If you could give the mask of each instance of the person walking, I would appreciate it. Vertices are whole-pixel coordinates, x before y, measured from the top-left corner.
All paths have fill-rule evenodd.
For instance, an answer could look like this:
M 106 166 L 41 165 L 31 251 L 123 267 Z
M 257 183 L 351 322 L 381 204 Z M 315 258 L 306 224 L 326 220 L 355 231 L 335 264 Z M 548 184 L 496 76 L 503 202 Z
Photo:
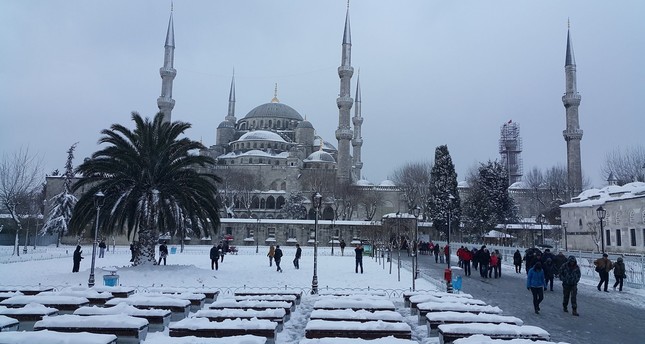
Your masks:
M 546 291 L 548 286 L 549 287 L 551 292 L 553 289 L 554 276 L 557 272 L 555 267 L 551 258 L 548 258 L 543 266 L 544 273 L 545 277 L 545 285 L 544 290 Z
M 85 258 L 83 257 L 82 256 L 82 252 L 81 247 L 82 246 L 78 245 L 73 253 L 73 267 L 72 272 L 74 273 L 79 272 L 80 264 L 81 260 Z
M 160 245 L 159 250 L 159 252 L 160 256 L 158 261 L 158 265 L 161 265 L 161 261 L 163 260 L 165 266 L 166 264 L 166 259 L 168 255 L 168 249 L 166 245 L 166 241 L 165 241 Z
M 302 253 L 302 250 L 299 244 L 296 244 L 296 251 L 295 256 L 293 262 L 295 268 L 298 269 L 299 269 L 299 261 L 301 257 Z
M 222 244 L 221 252 L 220 257 L 220 262 L 223 262 L 225 254 L 229 252 L 229 244 L 228 240 L 224 240 Z
M 106 246 L 104 239 L 101 239 L 101 240 L 98 246 L 100 250 L 99 251 L 99 258 L 104 258 L 104 257 Z
M 271 268 L 273 263 L 275 251 L 275 246 L 271 245 L 268 252 L 267 256 L 269 259 L 269 265 Z
M 542 266 L 541 262 L 536 262 L 532 268 L 529 271 L 527 275 L 527 280 L 526 284 L 527 290 L 530 290 L 532 292 L 534 309 L 535 313 L 539 315 L 540 308 L 539 306 L 544 298 L 544 292 L 543 288 L 546 288 L 546 283 Z
M 555 269 L 555 273 L 556 275 L 560 273 L 559 272 L 562 266 L 567 263 L 567 258 L 561 250 L 555 257 L 553 260 L 554 267 Z
M 355 250 L 354 248 L 355 254 L 355 272 L 358 273 L 359 265 L 360 267 L 361 275 L 363 272 L 363 262 L 362 264 L 363 258 L 363 254 L 364 250 L 362 246 L 363 245 L 357 244 Z
M 135 244 L 133 241 L 130 245 L 131 257 L 130 262 L 134 262 L 136 253 L 135 254 L 136 250 Z
M 617 257 L 617 261 L 614 265 L 614 276 L 616 281 L 614 285 L 613 284 L 613 289 L 616 290 L 616 287 L 619 286 L 619 291 L 622 291 L 623 287 L 623 282 L 626 275 L 625 265 L 622 257 Z
M 513 261 L 515 268 L 516 273 L 521 273 L 522 260 L 522 256 L 519 250 L 520 249 L 517 249 L 514 254 L 513 257 Z
M 579 316 L 577 309 L 577 285 L 581 277 L 581 273 L 575 257 L 571 255 L 567 258 L 567 262 L 562 265 L 559 272 L 559 277 L 562 282 L 563 290 L 563 308 L 564 312 L 568 312 L 568 307 L 569 299 L 571 299 L 572 315 Z
M 435 263 L 438 263 L 439 259 L 439 256 L 440 248 L 438 244 L 435 244 L 433 248 L 433 252 L 435 259 Z
M 490 259 L 490 268 L 488 272 L 488 278 L 492 278 L 494 275 L 494 278 L 498 278 L 498 259 L 499 259 L 496 252 L 495 251 L 491 254 Z
M 220 253 L 220 249 L 217 244 L 213 244 L 213 246 L 210 251 L 211 267 L 212 270 L 218 270 L 218 264 Z
M 609 273 L 613 268 L 613 263 L 608 259 L 608 255 L 605 253 L 603 253 L 602 257 L 593 262 L 596 267 L 595 269 L 599 274 L 600 280 L 597 286 L 598 291 L 601 291 L 601 285 L 604 291 L 608 293 L 608 287 Z
M 472 252 L 465 248 L 462 252 L 462 266 L 464 273 L 465 276 L 471 276 L 471 260 L 473 259 L 473 255 Z
M 502 263 L 503 257 L 499 250 L 497 250 L 496 248 L 495 253 L 497 257 L 497 269 L 498 277 L 501 278 L 502 272 Z
M 276 264 L 277 270 L 275 271 L 279 272 L 282 272 L 282 270 L 280 266 L 281 259 L 283 255 L 283 253 L 279 245 L 276 245 L 276 247 L 274 253 L 274 259 Z
M 340 243 L 341 255 L 344 256 L 344 250 L 346 246 L 346 244 L 344 240 L 342 239 L 341 238 Z

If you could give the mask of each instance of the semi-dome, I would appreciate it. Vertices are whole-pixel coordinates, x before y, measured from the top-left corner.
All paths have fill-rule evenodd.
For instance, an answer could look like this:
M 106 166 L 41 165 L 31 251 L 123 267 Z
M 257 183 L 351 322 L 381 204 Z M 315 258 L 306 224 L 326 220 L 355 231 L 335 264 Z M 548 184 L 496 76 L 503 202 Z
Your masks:
M 322 151 L 319 150 L 314 152 L 307 157 L 304 161 L 307 162 L 326 162 L 335 163 L 335 160 L 332 155 L 326 152 Z
M 235 127 L 235 126 L 232 122 L 228 121 L 225 120 L 218 125 L 217 129 L 230 128 L 234 129 Z
M 249 141 L 256 140 L 271 141 L 286 142 L 281 136 L 276 133 L 268 131 L 262 130 L 257 130 L 246 133 L 239 138 L 238 141 Z
M 291 120 L 302 121 L 303 117 L 295 110 L 289 106 L 281 103 L 275 102 L 270 103 L 266 103 L 258 106 L 246 114 L 245 119 L 258 118 L 264 118 L 268 117 L 275 118 L 282 118 Z
M 303 129 L 306 128 L 314 129 L 312 123 L 305 119 L 305 120 L 302 121 L 298 123 L 297 128 Z
M 364 179 L 359 179 L 361 180 L 356 181 L 355 185 L 360 186 L 374 186 L 374 184 L 368 180 Z

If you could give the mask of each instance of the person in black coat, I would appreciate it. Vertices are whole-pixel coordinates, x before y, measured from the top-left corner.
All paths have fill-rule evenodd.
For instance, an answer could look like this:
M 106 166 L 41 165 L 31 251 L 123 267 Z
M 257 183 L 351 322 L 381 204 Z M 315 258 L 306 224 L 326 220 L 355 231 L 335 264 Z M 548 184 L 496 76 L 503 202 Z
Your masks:
M 545 277 L 545 281 L 546 283 L 544 288 L 545 292 L 549 286 L 550 287 L 550 291 L 553 291 L 553 285 L 554 277 L 557 273 L 556 267 L 551 258 L 547 258 L 542 268 L 543 268 Z
M 363 249 L 362 245 L 358 244 L 355 249 L 356 258 L 355 256 L 356 265 L 355 272 L 358 273 L 358 270 L 360 266 L 361 273 L 362 275 L 363 271 L 363 266 L 362 262 L 364 249 Z
M 212 270 L 218 270 L 218 263 L 220 256 L 220 248 L 216 245 L 218 244 L 213 244 L 213 246 L 210 251 L 211 267 Z
M 161 261 L 163 260 L 165 266 L 166 264 L 166 259 L 168 255 L 168 249 L 166 245 L 166 243 L 165 241 L 160 245 L 159 250 L 160 256 L 159 258 L 158 265 L 161 265 Z
M 81 256 L 82 252 L 81 247 L 80 245 L 77 245 L 76 249 L 73 253 L 73 266 L 72 273 L 79 272 L 80 264 L 81 261 L 84 257 Z
M 277 245 L 274 254 L 274 260 L 276 264 L 277 270 L 275 271 L 282 272 L 282 270 L 280 266 L 281 259 L 283 255 L 283 253 L 279 245 Z
M 520 249 L 517 249 L 514 254 L 513 258 L 513 262 L 514 264 L 516 273 L 521 273 L 522 260 L 522 256 L 519 250 Z
M 296 244 L 296 250 L 295 257 L 293 261 L 294 267 L 297 269 L 299 269 L 299 261 L 301 257 L 302 251 L 302 250 L 299 244 Z

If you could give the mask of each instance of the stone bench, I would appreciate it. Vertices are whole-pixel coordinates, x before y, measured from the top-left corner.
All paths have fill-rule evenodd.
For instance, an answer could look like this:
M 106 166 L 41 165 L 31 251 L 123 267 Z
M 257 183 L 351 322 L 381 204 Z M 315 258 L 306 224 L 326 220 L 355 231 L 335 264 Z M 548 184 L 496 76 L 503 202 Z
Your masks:
M 541 328 L 534 326 L 521 326 L 506 324 L 467 324 L 447 324 L 438 326 L 439 339 L 441 344 L 451 343 L 460 338 L 465 338 L 474 335 L 484 335 L 494 339 L 501 339 L 505 340 L 516 339 L 526 339 L 534 341 L 539 340 L 546 341 L 550 340 L 550 334 Z
M 11 297 L 25 295 L 17 291 L 9 291 L 7 292 L 0 292 L 0 301 L 2 301 L 11 298 Z
M 285 319 L 289 319 L 291 312 L 292 308 L 292 304 L 288 302 L 278 301 L 255 301 L 251 300 L 243 301 L 237 301 L 233 299 L 224 299 L 213 302 L 209 305 L 207 309 L 216 309 L 220 310 L 225 309 L 233 309 L 256 310 L 275 309 L 277 308 L 284 309 L 285 313 Z
M 207 318 L 209 321 L 222 322 L 229 319 L 251 319 L 256 318 L 262 320 L 267 320 L 275 322 L 278 324 L 277 331 L 281 331 L 286 317 L 286 312 L 281 307 L 276 309 L 255 310 L 233 309 L 216 309 L 200 310 L 194 314 L 194 318 Z
M 19 321 L 19 330 L 28 331 L 33 330 L 33 325 L 38 321 L 43 319 L 44 317 L 49 316 L 58 315 L 58 309 L 47 307 L 40 304 L 28 304 L 23 307 L 15 308 L 11 308 L 0 306 L 0 315 L 8 316 Z
M 83 297 L 88 299 L 90 305 L 104 305 L 106 302 L 114 297 L 111 293 L 107 292 L 99 292 L 95 290 L 90 289 L 82 290 L 76 290 L 69 288 L 71 289 L 64 289 L 60 291 L 41 292 L 38 296 L 64 296 Z
M 478 313 L 480 314 L 453 312 L 434 312 L 426 314 L 428 333 L 437 329 L 439 325 L 446 324 L 475 323 L 509 324 L 516 325 L 523 325 L 523 321 L 517 317 L 509 316 L 505 316 L 494 314 Z
M 251 320 L 237 319 L 232 320 L 230 319 L 219 322 L 212 322 L 205 318 L 189 318 L 173 323 L 169 327 L 169 333 L 170 337 L 182 337 L 189 336 L 213 338 L 248 335 L 263 337 L 267 339 L 267 344 L 275 344 L 277 328 L 277 323 L 267 320 L 263 320 L 255 319 Z
M 488 305 L 484 306 L 478 305 L 473 305 L 458 303 L 449 303 L 428 302 L 417 304 L 419 325 L 422 325 L 426 323 L 426 314 L 433 312 L 446 312 L 448 311 L 466 313 L 474 313 L 501 314 L 502 310 L 498 307 Z
M 418 342 L 414 340 L 403 339 L 397 338 L 391 336 L 389 337 L 385 337 L 374 339 L 369 340 L 358 338 L 343 338 L 342 341 L 343 344 L 418 344 Z M 318 338 L 316 339 L 303 339 L 299 341 L 299 344 L 339 344 L 339 338 Z
M 314 305 L 314 309 L 327 310 L 331 310 L 350 309 L 355 311 L 360 310 L 364 310 L 372 312 L 379 311 L 395 311 L 395 307 L 392 301 L 377 299 L 360 299 L 336 297 L 334 298 L 326 298 L 316 301 Z
M 13 331 L 17 331 L 19 326 L 19 322 L 17 319 L 3 315 L 0 315 L 0 332 Z
M 484 301 L 478 299 L 457 297 L 445 296 L 440 297 L 429 295 L 423 294 L 425 295 L 415 295 L 409 298 L 409 301 L 412 315 L 416 315 L 418 311 L 417 304 L 428 302 L 436 302 L 441 303 L 445 302 L 460 303 L 474 305 L 487 305 Z
M 148 331 L 151 332 L 162 331 L 169 325 L 172 312 L 165 309 L 140 309 L 125 303 L 121 303 L 111 307 L 81 307 L 74 312 L 74 315 L 88 316 L 97 315 L 109 315 L 122 314 L 138 318 L 146 319 L 148 322 Z
M 96 315 L 90 316 L 68 315 L 63 315 L 45 318 L 34 325 L 34 331 L 45 330 L 50 330 L 60 332 L 67 332 L 71 333 L 84 332 L 99 334 L 112 334 L 118 337 L 118 343 L 139 343 L 145 339 L 148 331 L 148 320 L 137 318 L 120 314 L 118 315 Z
M 189 313 L 190 301 L 188 300 L 162 296 L 146 297 L 145 294 L 138 294 L 125 298 L 115 298 L 106 302 L 105 306 L 108 307 L 114 306 L 121 303 L 125 303 L 140 309 L 163 309 L 171 311 L 171 321 L 178 321 L 187 317 Z
M 296 296 L 286 294 L 282 295 L 276 294 L 269 295 L 245 295 L 247 296 L 237 295 L 233 297 L 237 301 L 279 301 L 288 302 L 292 304 L 292 311 L 295 311 L 296 301 Z
M 133 295 L 135 293 L 135 289 L 134 288 L 119 286 L 113 286 L 115 287 L 108 286 L 104 286 L 96 285 L 92 288 L 90 288 L 99 292 L 109 292 L 116 298 L 126 298 Z
M 297 291 L 281 290 L 276 290 L 274 291 L 238 291 L 233 294 L 236 296 L 247 296 L 270 295 L 294 295 L 296 298 L 296 304 L 300 304 L 300 303 L 302 296 L 302 292 Z
M 195 312 L 203 308 L 206 298 L 205 294 L 186 292 L 181 293 L 144 293 L 138 294 L 142 296 L 155 297 L 159 296 L 162 297 L 168 297 L 186 300 L 190 301 L 190 311 Z
M 412 339 L 412 334 L 411 327 L 406 323 L 395 323 L 379 321 L 356 322 L 317 320 L 310 320 L 305 327 L 305 338 L 309 339 L 331 337 L 350 338 L 373 339 L 392 336 L 393 337 L 403 339 Z
M 458 339 L 453 342 L 455 344 L 507 344 L 512 343 L 541 344 L 563 344 L 562 342 L 542 341 L 533 341 L 521 339 L 513 339 L 509 340 L 499 339 L 494 339 L 488 336 L 482 335 L 474 335 L 467 337 Z M 303 344 L 301 341 L 299 344 Z
M 83 306 L 87 306 L 89 302 L 88 298 L 68 296 L 47 295 L 43 296 L 37 295 L 24 295 L 22 296 L 15 296 L 0 302 L 0 306 L 4 306 L 14 308 L 23 307 L 31 303 L 41 304 L 47 307 L 55 308 L 62 314 L 71 314 L 75 310 Z
M 75 333 L 66 333 L 46 330 L 36 331 L 37 332 L 29 331 L 7 332 L 0 332 L 0 343 L 7 344 L 41 343 L 52 344 L 86 344 L 90 343 L 95 344 L 117 344 L 117 336 L 113 335 L 88 333 L 87 332 Z
M 404 303 L 405 307 L 410 307 L 410 297 L 417 295 L 429 295 L 437 297 L 452 296 L 457 297 L 468 298 L 472 298 L 472 295 L 462 293 L 458 294 L 443 292 L 435 291 L 429 292 L 431 291 L 404 291 L 403 294 Z
M 218 298 L 220 291 L 216 289 L 208 288 L 188 288 L 166 287 L 152 287 L 147 289 L 150 293 L 175 294 L 189 293 L 200 294 L 204 294 L 205 298 L 204 303 L 210 303 L 214 301 Z
M 8 286 L 0 286 L 0 292 L 19 292 L 24 295 L 36 295 L 42 292 L 48 291 L 52 291 L 55 289 L 51 287 L 46 287 L 36 286 L 32 287 L 28 286 L 18 286 L 14 287 Z
M 395 311 L 377 311 L 371 312 L 364 310 L 355 311 L 350 309 L 342 310 L 321 310 L 313 310 L 310 316 L 311 320 L 347 321 L 353 321 L 364 322 L 371 321 L 398 322 L 404 322 L 405 320 L 401 314 Z

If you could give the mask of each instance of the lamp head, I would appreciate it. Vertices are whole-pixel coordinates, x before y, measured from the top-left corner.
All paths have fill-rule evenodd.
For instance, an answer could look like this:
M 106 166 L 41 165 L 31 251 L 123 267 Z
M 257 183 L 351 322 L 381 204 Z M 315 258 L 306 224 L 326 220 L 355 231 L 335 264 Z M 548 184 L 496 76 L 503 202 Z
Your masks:
M 97 208 L 100 207 L 102 207 L 104 203 L 105 195 L 102 191 L 98 191 L 94 196 L 94 203 Z
M 412 210 L 415 217 L 418 218 L 421 212 L 421 208 L 418 206 L 417 206 Z
M 606 216 L 606 210 L 601 206 L 596 209 L 597 215 L 597 217 L 601 220 L 603 220 Z

